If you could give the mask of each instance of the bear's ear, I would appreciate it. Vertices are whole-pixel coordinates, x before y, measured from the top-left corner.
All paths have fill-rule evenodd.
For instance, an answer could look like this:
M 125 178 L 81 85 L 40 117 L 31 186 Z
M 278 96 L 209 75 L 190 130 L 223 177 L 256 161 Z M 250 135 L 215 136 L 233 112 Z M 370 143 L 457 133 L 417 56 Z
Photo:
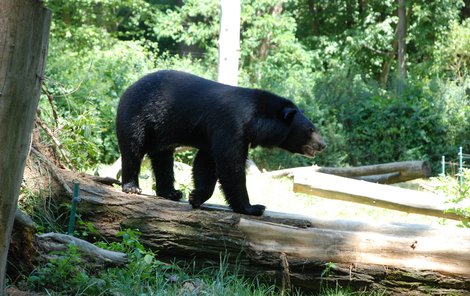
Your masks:
M 290 107 L 286 107 L 281 111 L 281 115 L 285 122 L 286 122 L 289 124 L 291 123 L 295 115 L 298 111 L 297 109 Z

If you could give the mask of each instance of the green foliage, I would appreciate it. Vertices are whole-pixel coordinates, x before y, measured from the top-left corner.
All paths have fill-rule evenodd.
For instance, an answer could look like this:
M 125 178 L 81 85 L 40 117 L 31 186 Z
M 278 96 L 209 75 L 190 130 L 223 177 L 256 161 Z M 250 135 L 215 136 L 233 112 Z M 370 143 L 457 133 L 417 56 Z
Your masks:
M 435 46 L 437 48 L 433 51 L 436 61 L 434 68 L 435 73 L 443 73 L 452 78 L 458 78 L 467 77 L 470 73 L 470 20 L 468 19 L 460 23 L 455 21 L 451 23 L 449 31 L 445 32 Z
M 447 201 L 453 205 L 455 205 L 448 212 L 453 212 L 465 217 L 470 217 L 470 170 L 463 168 L 462 183 L 460 183 L 460 176 L 441 175 L 432 179 L 432 180 L 435 185 L 437 190 L 441 192 L 451 199 Z M 462 226 L 469 228 L 470 226 L 469 221 L 462 221 Z
M 219 5 L 217 0 L 186 0 L 183 5 L 179 6 L 175 5 L 169 5 L 164 9 L 158 10 L 156 17 L 159 21 L 155 23 L 153 29 L 160 40 L 163 38 L 169 38 L 175 43 L 184 44 L 189 50 L 204 54 L 214 61 L 217 59 L 217 38 L 219 31 Z
M 40 102 L 43 120 L 50 126 L 57 126 L 57 138 L 62 144 L 73 167 L 79 170 L 90 170 L 98 163 L 110 163 L 118 157 L 117 145 L 114 130 L 114 120 L 118 98 L 125 88 L 154 66 L 152 61 L 146 52 L 146 48 L 138 42 L 119 42 L 105 50 L 98 48 L 90 48 L 90 53 L 84 56 L 79 54 L 73 49 L 68 49 L 62 41 L 58 43 L 51 42 L 49 60 L 46 72 L 47 77 L 46 84 L 47 91 L 54 99 L 51 104 L 43 98 Z M 58 123 L 54 120 L 53 109 L 58 115 Z
M 126 266 L 119 268 L 98 269 L 85 263 L 76 247 L 71 244 L 65 252 L 57 252 L 54 258 L 37 268 L 27 279 L 29 286 L 37 291 L 46 292 L 50 295 L 112 295 L 116 294 L 125 295 L 259 295 L 278 295 L 278 289 L 274 286 L 263 284 L 256 279 L 252 280 L 245 278 L 236 267 L 228 263 L 227 257 L 222 257 L 219 266 L 210 265 L 199 270 L 192 264 L 168 264 L 157 260 L 156 254 L 143 246 L 139 241 L 140 232 L 128 229 L 117 234 L 121 238 L 121 242 L 105 243 L 97 243 L 100 247 L 115 251 L 124 252 L 128 255 L 129 262 Z
M 67 48 L 73 49 L 85 55 L 91 47 L 101 47 L 105 48 L 111 46 L 114 42 L 114 38 L 131 39 L 137 40 L 148 36 L 150 28 L 157 19 L 155 17 L 156 7 L 151 5 L 147 1 L 139 0 L 85 0 L 75 1 L 53 0 L 46 0 L 47 7 L 53 11 L 54 15 L 51 31 L 53 40 L 62 40 Z
M 53 289 L 56 291 L 60 291 L 66 294 L 85 294 L 94 284 L 87 272 L 87 266 L 85 266 L 81 259 L 76 246 L 71 244 L 65 252 L 56 252 L 56 257 L 51 259 L 43 266 L 39 266 L 28 278 L 28 283 L 30 287 L 36 290 Z
M 263 167 L 270 168 L 315 164 L 336 166 L 353 165 L 418 158 L 435 160 L 461 146 L 470 151 L 466 135 L 469 131 L 468 107 L 469 20 L 458 20 L 463 1 L 459 0 L 407 2 L 407 44 L 408 76 L 404 98 L 394 91 L 396 65 L 395 44 L 398 19 L 396 15 L 396 1 L 352 1 L 266 0 L 261 1 L 243 0 L 242 5 L 240 63 L 240 85 L 266 89 L 294 100 L 319 127 L 328 143 L 328 149 L 313 160 L 279 151 L 254 150 L 250 154 Z M 53 131 L 75 169 L 92 171 L 98 163 L 112 163 L 119 155 L 114 134 L 114 116 L 118 99 L 124 89 L 144 74 L 154 70 L 172 68 L 186 71 L 212 79 L 216 78 L 217 47 L 220 15 L 217 0 L 156 1 L 152 0 L 124 1 L 108 0 L 104 1 L 86 0 L 79 1 L 47 0 L 47 5 L 54 13 L 47 71 L 46 88 L 53 98 L 52 105 L 43 98 L 40 105 L 42 118 Z M 194 154 L 188 153 L 177 157 L 189 163 Z M 58 119 L 54 118 L 53 109 L 58 113 Z
M 49 191 L 45 190 L 34 190 L 30 189 L 26 186 L 21 186 L 21 196 L 17 206 L 20 209 L 31 217 L 34 223 L 38 233 L 57 232 L 63 232 L 68 222 L 68 216 L 64 213 L 68 212 L 69 204 L 59 204 L 49 195 Z
M 396 40 L 396 28 L 398 21 L 396 14 L 397 2 L 392 0 L 356 1 L 319 1 L 300 0 L 289 2 L 288 9 L 296 16 L 298 28 L 297 33 L 299 40 L 309 48 L 318 59 L 323 69 L 345 69 L 354 71 L 378 80 L 383 73 L 383 67 L 386 63 L 391 62 L 391 74 L 396 71 L 395 53 L 394 44 Z M 413 72 L 418 69 L 424 73 L 428 73 L 427 69 L 421 68 L 425 63 L 429 66 L 434 47 L 434 43 L 448 30 L 450 22 L 458 20 L 460 11 L 463 5 L 462 0 L 430 1 L 419 0 L 407 3 L 407 56 L 409 69 Z
M 468 131 L 470 119 L 467 111 L 470 106 L 464 90 L 453 82 L 437 79 L 408 83 L 405 94 L 403 98 L 397 98 L 394 90 L 385 90 L 378 86 L 376 82 L 364 78 L 358 75 L 352 77 L 338 72 L 318 80 L 314 88 L 315 96 L 319 103 L 319 109 L 326 113 L 325 118 L 335 117 L 341 124 L 336 131 L 341 131 L 345 138 L 341 147 L 334 147 L 333 153 L 337 151 L 346 151 L 347 155 L 344 162 L 353 165 L 361 165 L 394 161 L 398 160 L 427 159 L 432 160 L 436 166 L 441 156 L 456 150 L 459 145 L 463 145 L 466 149 L 470 149 L 466 135 Z M 331 153 L 330 147 L 325 153 Z M 441 145 L 435 143 L 446 143 Z

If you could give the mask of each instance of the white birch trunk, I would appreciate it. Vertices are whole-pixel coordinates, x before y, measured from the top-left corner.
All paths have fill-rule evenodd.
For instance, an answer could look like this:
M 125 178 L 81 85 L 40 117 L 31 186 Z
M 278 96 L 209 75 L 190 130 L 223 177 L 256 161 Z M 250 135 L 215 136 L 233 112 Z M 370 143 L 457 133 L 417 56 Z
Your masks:
M 221 0 L 220 34 L 219 39 L 219 50 L 218 73 L 218 82 L 230 85 L 237 86 L 238 84 L 238 70 L 240 51 L 240 20 L 241 6 L 239 0 Z

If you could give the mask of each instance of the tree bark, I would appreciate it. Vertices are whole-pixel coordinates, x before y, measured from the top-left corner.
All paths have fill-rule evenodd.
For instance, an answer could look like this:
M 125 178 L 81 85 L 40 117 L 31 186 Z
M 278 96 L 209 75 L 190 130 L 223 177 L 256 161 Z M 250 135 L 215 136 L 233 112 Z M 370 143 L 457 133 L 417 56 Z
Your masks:
M 218 82 L 230 85 L 237 86 L 238 84 L 238 71 L 240 51 L 240 21 L 241 5 L 239 0 L 221 0 L 220 34 L 219 39 L 219 50 L 218 73 Z
M 126 228 L 138 229 L 141 233 L 140 241 L 146 246 L 158 251 L 160 258 L 196 259 L 197 262 L 219 262 L 221 254 L 227 254 L 229 262 L 238 264 L 247 275 L 264 275 L 286 285 L 290 282 L 296 287 L 317 290 L 321 287 L 349 286 L 355 289 L 387 289 L 387 293 L 398 294 L 412 290 L 418 295 L 441 295 L 447 293 L 464 293 L 470 289 L 470 229 L 434 228 L 429 226 L 397 224 L 389 225 L 376 225 L 356 221 L 334 220 L 324 220 L 310 217 L 269 212 L 261 217 L 254 217 L 237 214 L 224 207 L 216 206 L 205 206 L 199 210 L 193 210 L 187 202 L 175 202 L 152 196 L 123 194 L 119 189 L 96 183 L 87 177 L 56 168 L 63 181 L 71 187 L 74 180 L 80 183 L 80 202 L 78 210 L 83 220 L 91 223 L 100 234 L 109 241 L 115 240 L 117 232 Z M 64 194 L 62 189 L 57 195 Z
M 31 0 L 4 0 L 0 7 L 0 127 L 0 229 L 0 238 L 1 242 L 0 251 L 0 293 L 4 294 L 5 280 L 5 273 L 8 249 L 25 162 L 30 144 L 34 117 L 36 112 L 47 51 L 50 22 L 50 12 L 42 7 L 41 1 Z

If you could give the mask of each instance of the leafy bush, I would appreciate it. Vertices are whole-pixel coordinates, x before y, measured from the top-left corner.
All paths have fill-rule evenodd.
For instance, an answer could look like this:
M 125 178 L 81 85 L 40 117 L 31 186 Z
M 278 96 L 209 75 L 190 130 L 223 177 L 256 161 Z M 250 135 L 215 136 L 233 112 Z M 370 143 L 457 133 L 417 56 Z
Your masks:
M 470 18 L 460 23 L 456 21 L 451 22 L 450 30 L 444 34 L 436 44 L 433 52 L 436 62 L 433 66 L 433 71 L 438 74 L 444 73 L 449 77 L 461 78 L 470 74 Z
M 454 212 L 462 216 L 470 217 L 470 208 L 469 204 L 470 198 L 470 170 L 463 168 L 462 183 L 460 183 L 460 176 L 441 175 L 432 179 L 435 185 L 437 190 L 441 192 L 450 198 L 448 202 L 456 205 L 448 211 Z M 462 221 L 463 226 L 470 227 L 469 221 Z
M 459 145 L 470 148 L 466 139 L 468 132 L 470 118 L 468 114 L 469 103 L 464 90 L 455 83 L 435 78 L 430 80 L 422 81 L 411 81 L 407 84 L 405 94 L 399 98 L 393 89 L 384 90 L 375 83 L 357 75 L 352 77 L 337 71 L 335 74 L 326 75 L 317 81 L 314 88 L 315 96 L 319 103 L 319 109 L 326 113 L 325 118 L 335 118 L 343 129 L 344 146 L 337 148 L 347 154 L 345 162 L 351 165 L 361 165 L 401 160 L 418 159 L 432 160 L 436 166 L 441 156 L 456 150 Z

